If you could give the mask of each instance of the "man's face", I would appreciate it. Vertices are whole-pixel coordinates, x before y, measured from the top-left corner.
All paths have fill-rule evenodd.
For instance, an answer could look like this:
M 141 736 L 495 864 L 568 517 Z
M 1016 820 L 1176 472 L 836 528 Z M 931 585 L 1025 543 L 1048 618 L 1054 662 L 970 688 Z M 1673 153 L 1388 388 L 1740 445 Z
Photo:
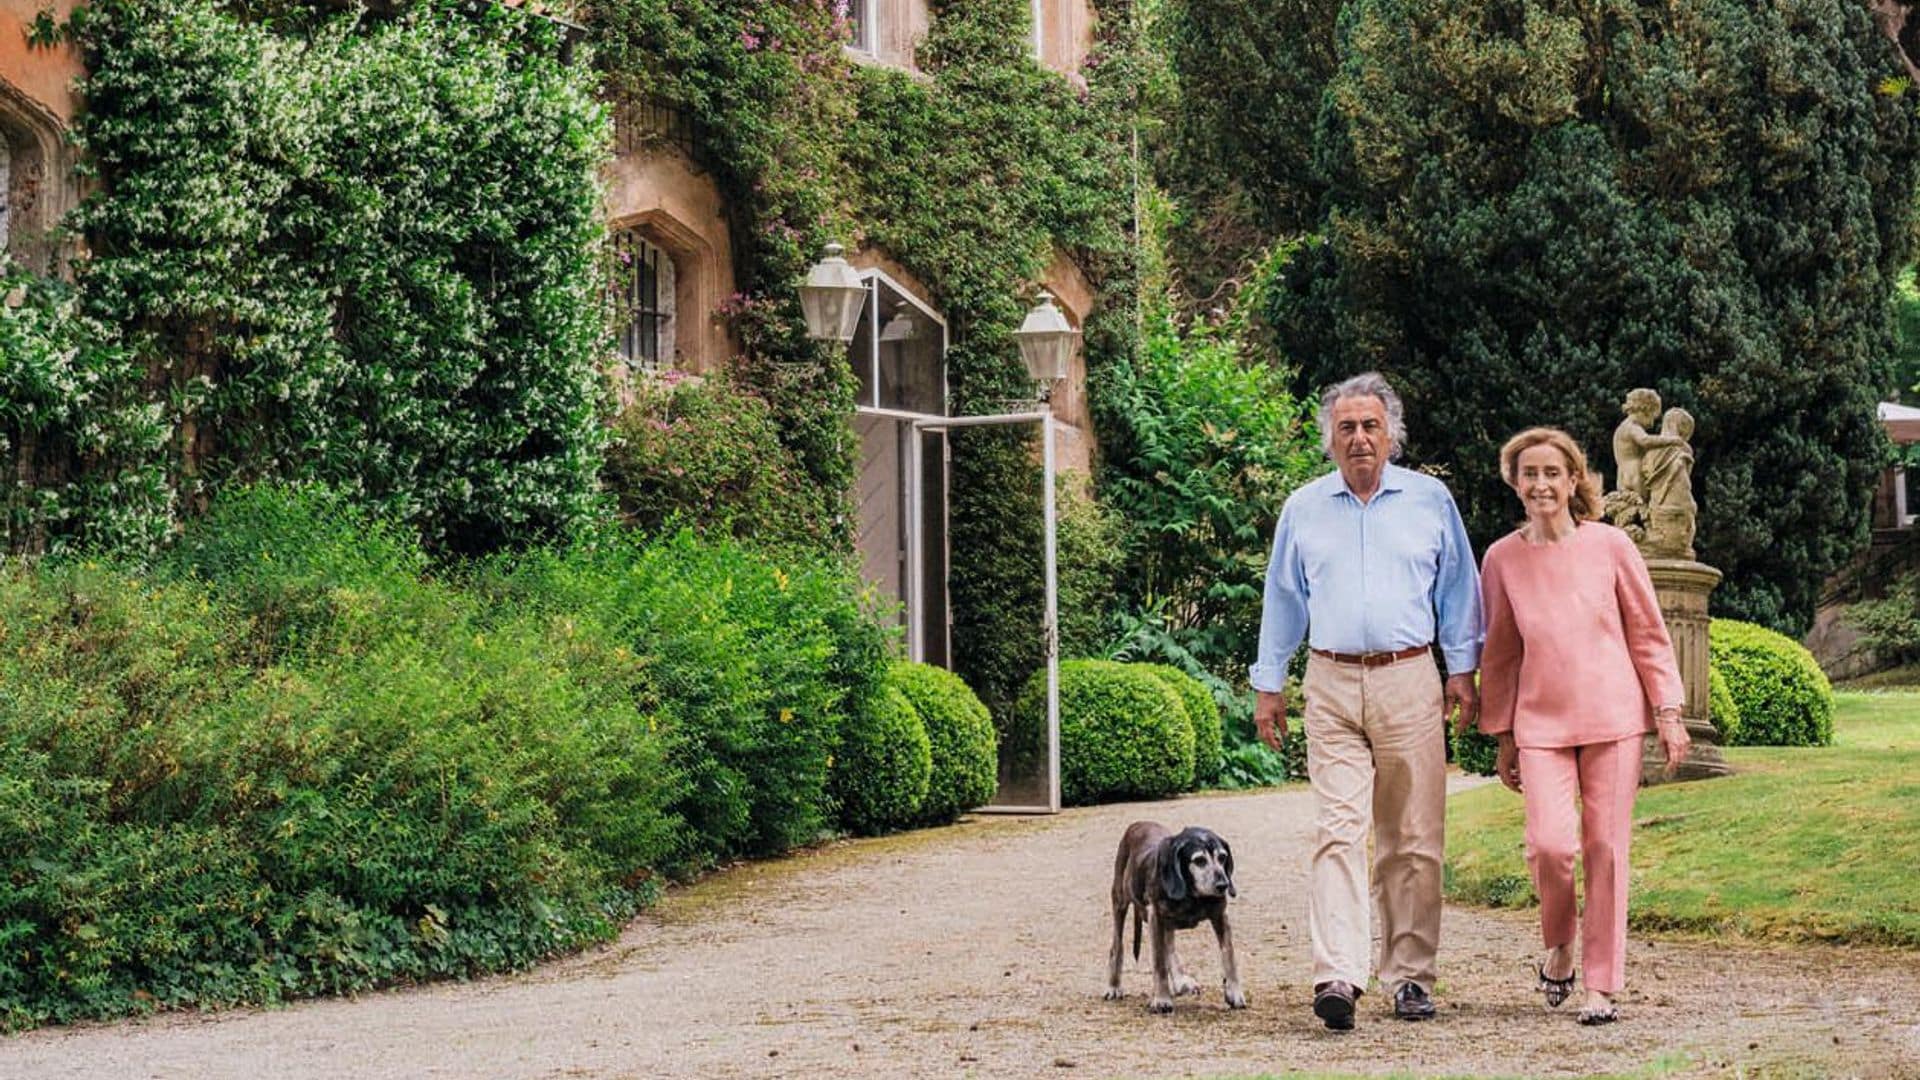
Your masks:
M 1333 406 L 1333 455 L 1340 472 L 1350 488 L 1357 490 L 1371 490 L 1391 455 L 1392 443 L 1384 404 L 1374 396 L 1340 398 Z
M 1628 414 L 1631 418 L 1644 427 L 1651 426 L 1659 417 L 1659 409 L 1656 401 L 1637 400 L 1628 407 Z

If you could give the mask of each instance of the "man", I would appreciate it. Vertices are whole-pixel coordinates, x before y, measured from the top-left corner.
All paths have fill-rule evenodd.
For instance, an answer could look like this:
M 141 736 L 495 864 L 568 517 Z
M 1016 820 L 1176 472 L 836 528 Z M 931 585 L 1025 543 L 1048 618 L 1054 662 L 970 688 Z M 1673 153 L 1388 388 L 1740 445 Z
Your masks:
M 1405 438 L 1401 400 L 1381 376 L 1368 372 L 1336 385 L 1323 396 L 1319 416 L 1323 446 L 1338 470 L 1303 486 L 1288 499 L 1280 516 L 1267 578 L 1258 653 L 1249 678 L 1258 695 L 1254 722 L 1263 741 L 1278 749 L 1286 735 L 1284 686 L 1288 661 L 1305 635 L 1311 648 L 1304 683 L 1308 770 L 1317 805 L 1309 903 L 1316 1015 L 1331 1029 L 1348 1030 L 1369 974 L 1370 900 L 1365 852 L 1370 822 L 1374 838 L 1373 891 L 1383 921 L 1377 974 L 1400 1019 L 1421 1021 L 1435 1015 L 1431 998 L 1441 917 L 1446 713 L 1457 707 L 1470 717 L 1478 705 L 1474 678 L 1483 636 L 1478 575 L 1463 522 L 1444 483 L 1389 463 Z M 1431 648 L 1437 637 L 1449 674 L 1443 691 Z

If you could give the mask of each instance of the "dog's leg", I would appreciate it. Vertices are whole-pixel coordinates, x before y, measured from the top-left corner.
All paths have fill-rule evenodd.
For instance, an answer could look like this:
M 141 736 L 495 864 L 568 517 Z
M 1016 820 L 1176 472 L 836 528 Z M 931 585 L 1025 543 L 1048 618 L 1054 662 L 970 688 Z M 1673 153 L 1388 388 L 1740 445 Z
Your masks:
M 1130 901 L 1123 889 L 1120 881 L 1116 880 L 1111 900 L 1113 923 L 1113 928 L 1109 959 L 1107 986 L 1104 996 L 1106 1000 L 1119 1000 L 1122 996 L 1121 981 L 1124 953 L 1124 928 Z
M 1200 988 L 1196 979 L 1188 972 L 1177 951 L 1177 937 L 1170 932 L 1168 939 L 1169 966 L 1171 979 L 1171 985 L 1175 996 L 1198 994 Z
M 1173 1010 L 1174 1003 L 1170 980 L 1174 929 L 1169 921 L 1150 912 L 1149 923 L 1152 938 L 1153 988 L 1148 1011 L 1155 1013 L 1167 1013 Z
M 1212 923 L 1221 952 L 1225 1001 L 1231 1008 L 1238 1009 L 1247 1007 L 1247 999 L 1240 982 L 1232 942 L 1231 930 L 1226 912 L 1223 910 L 1212 918 Z

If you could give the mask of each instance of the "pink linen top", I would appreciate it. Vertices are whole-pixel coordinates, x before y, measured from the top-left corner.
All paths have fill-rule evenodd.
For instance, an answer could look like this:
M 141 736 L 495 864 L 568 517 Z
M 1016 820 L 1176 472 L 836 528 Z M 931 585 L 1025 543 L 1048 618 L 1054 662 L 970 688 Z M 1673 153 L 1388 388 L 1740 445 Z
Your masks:
M 1481 576 L 1488 632 L 1482 658 L 1480 730 L 1490 735 L 1511 731 L 1518 746 L 1540 750 L 1615 741 L 1653 730 L 1653 713 L 1658 707 L 1683 705 L 1684 691 L 1669 637 L 1643 559 L 1625 532 L 1601 522 L 1583 521 L 1569 537 L 1552 544 L 1532 545 L 1517 531 L 1498 540 L 1487 550 Z

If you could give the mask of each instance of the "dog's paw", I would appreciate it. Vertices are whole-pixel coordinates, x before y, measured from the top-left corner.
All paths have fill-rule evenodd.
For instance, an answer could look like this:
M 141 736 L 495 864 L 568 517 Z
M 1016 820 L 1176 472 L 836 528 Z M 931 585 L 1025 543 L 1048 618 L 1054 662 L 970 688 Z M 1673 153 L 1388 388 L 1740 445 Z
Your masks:
M 1174 1009 L 1174 1001 L 1168 997 L 1154 997 L 1148 1004 L 1149 1013 L 1160 1014 L 1171 1013 Z
M 1103 999 L 1109 1001 L 1114 1001 L 1119 1000 L 1124 996 L 1120 987 L 1116 986 L 1109 986 L 1105 991 L 1103 995 Z
M 1200 984 L 1192 976 L 1183 974 L 1174 981 L 1173 989 L 1175 996 L 1197 995 L 1201 989 Z
M 1224 997 L 1226 1004 L 1233 1009 L 1245 1009 L 1248 1005 L 1248 1000 L 1243 990 L 1238 986 L 1230 986 L 1225 989 Z

